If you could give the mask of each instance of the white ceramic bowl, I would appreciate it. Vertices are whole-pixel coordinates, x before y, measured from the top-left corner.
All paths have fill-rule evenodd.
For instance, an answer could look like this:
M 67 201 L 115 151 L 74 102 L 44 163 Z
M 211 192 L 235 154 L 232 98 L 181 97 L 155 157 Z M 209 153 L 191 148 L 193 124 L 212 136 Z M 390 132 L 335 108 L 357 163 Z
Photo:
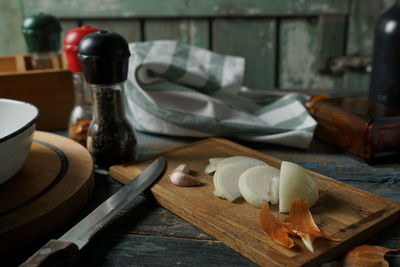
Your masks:
M 32 141 L 35 128 L 36 121 L 39 115 L 39 111 L 34 105 L 20 101 L 0 98 L 0 185 L 15 175 L 23 165 L 28 155 Z

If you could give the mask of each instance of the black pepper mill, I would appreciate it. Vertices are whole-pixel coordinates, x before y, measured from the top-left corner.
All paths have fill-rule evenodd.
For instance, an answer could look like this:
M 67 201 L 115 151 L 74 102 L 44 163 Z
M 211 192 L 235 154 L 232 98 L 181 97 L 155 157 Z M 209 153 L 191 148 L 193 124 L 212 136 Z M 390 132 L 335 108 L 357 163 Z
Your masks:
M 128 65 L 128 61 L 130 54 L 127 42 L 123 37 L 116 33 L 112 33 L 105 31 L 99 31 L 85 36 L 80 43 L 78 53 L 86 80 L 91 86 L 93 98 L 93 117 L 89 128 L 87 142 L 87 147 L 94 159 L 95 164 L 101 167 L 108 167 L 112 165 L 129 161 L 134 160 L 136 156 L 136 148 L 137 142 L 134 130 L 126 118 L 124 111 L 125 100 L 124 95 L 124 82 L 127 78 Z

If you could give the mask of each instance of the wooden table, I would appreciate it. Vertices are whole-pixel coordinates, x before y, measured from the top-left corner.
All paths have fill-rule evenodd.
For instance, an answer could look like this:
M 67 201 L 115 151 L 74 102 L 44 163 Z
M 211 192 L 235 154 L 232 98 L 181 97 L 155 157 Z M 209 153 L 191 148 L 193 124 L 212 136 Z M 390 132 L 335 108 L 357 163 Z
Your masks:
M 255 264 L 207 234 L 201 231 L 157 204 L 154 200 L 141 196 L 132 203 L 130 208 L 125 210 L 119 214 L 115 221 L 98 233 L 81 252 L 79 266 L 250 266 L 256 266 Z M 314 140 L 311 146 L 307 151 L 266 144 L 241 142 L 233 140 L 254 149 L 278 158 L 295 162 L 309 169 L 381 196 L 395 200 L 400 202 L 400 157 L 387 159 L 383 162 L 370 165 L 327 144 Z M 197 140 L 193 138 L 176 138 L 138 133 L 139 149 L 139 157 L 141 158 L 172 149 Z M 123 186 L 110 177 L 96 174 L 95 178 L 96 182 L 94 194 L 90 202 L 78 218 L 49 238 L 57 238 L 77 221 L 108 197 Z M 392 248 L 400 248 L 400 222 L 371 238 L 367 243 Z M 392 259 L 400 267 L 400 256 Z M 36 248 L 17 258 L 24 258 Z

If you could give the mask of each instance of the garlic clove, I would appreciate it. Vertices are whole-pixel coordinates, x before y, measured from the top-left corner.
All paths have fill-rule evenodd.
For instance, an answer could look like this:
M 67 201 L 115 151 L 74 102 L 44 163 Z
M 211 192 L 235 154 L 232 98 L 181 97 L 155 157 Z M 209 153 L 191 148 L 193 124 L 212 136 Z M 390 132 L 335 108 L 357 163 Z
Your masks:
M 173 171 L 170 176 L 170 181 L 175 185 L 182 187 L 190 187 L 202 185 L 198 178 L 188 174 L 181 171 Z
M 177 172 L 189 173 L 188 167 L 187 164 L 181 164 L 177 166 L 172 172 L 172 173 Z

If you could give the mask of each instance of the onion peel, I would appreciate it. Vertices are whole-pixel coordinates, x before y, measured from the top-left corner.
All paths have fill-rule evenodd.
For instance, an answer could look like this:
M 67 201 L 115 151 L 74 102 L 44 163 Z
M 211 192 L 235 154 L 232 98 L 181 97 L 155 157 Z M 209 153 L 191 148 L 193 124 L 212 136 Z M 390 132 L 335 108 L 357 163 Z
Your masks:
M 384 259 L 385 254 L 389 252 L 397 252 L 400 250 L 389 249 L 384 247 L 378 246 L 364 245 L 360 245 L 362 246 L 358 246 L 346 253 L 343 259 L 342 264 L 343 267 L 355 267 L 359 266 L 366 267 L 389 267 L 389 263 Z
M 314 252 L 313 241 L 318 238 L 323 238 L 327 239 L 331 241 L 340 241 L 340 239 L 329 238 L 324 235 L 315 223 L 313 219 L 306 200 L 303 199 L 293 200 L 291 207 L 288 217 L 284 221 L 288 228 L 292 230 L 295 234 L 299 236 L 302 240 L 307 249 L 312 252 Z
M 295 245 L 294 240 L 288 235 L 296 235 L 300 237 L 307 249 L 312 252 L 314 251 L 313 242 L 316 238 L 324 238 L 331 241 L 340 241 L 340 239 L 329 238 L 324 235 L 315 223 L 307 204 L 306 200 L 302 199 L 292 201 L 291 207 L 289 215 L 283 222 L 277 220 L 270 211 L 268 202 L 265 202 L 260 211 L 260 220 L 262 228 L 267 235 L 278 244 L 287 248 L 293 248 Z
M 260 219 L 261 225 L 265 233 L 278 244 L 287 248 L 294 248 L 295 244 L 293 239 L 289 237 L 289 234 L 292 233 L 290 229 L 284 223 L 277 220 L 270 211 L 268 202 L 265 202 L 261 208 L 260 213 Z

